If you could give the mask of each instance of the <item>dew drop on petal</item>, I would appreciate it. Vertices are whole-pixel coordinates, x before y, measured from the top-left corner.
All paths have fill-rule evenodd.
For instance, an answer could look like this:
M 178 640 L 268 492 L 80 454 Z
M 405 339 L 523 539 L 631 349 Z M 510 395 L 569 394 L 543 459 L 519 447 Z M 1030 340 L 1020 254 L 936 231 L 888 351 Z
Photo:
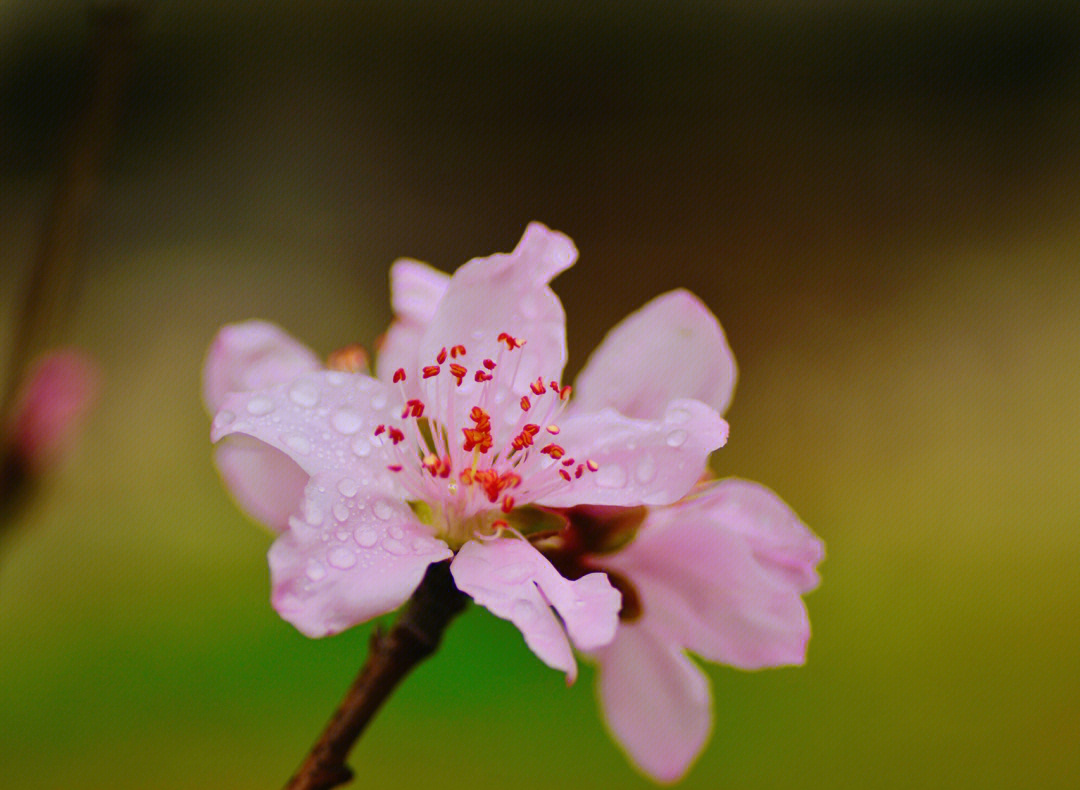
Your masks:
M 298 453 L 304 455 L 310 453 L 311 449 L 311 444 L 307 438 L 299 434 L 291 434 L 285 437 L 284 442 L 289 448 Z
M 356 556 L 352 550 L 344 546 L 338 546 L 331 549 L 327 554 L 327 560 L 328 564 L 335 568 L 342 570 L 346 570 L 352 567 L 356 562 Z
M 259 416 L 267 414 L 274 410 L 274 404 L 270 399 L 263 397 L 256 397 L 248 402 L 247 407 L 248 412 L 255 416 Z
M 317 560 L 313 559 L 309 559 L 305 571 L 306 576 L 312 581 L 318 581 L 322 579 L 326 576 L 326 568 Z
M 387 404 L 387 394 L 383 390 L 374 395 L 371 401 L 371 408 L 374 410 L 382 410 Z
M 353 537 L 359 546 L 367 548 L 374 546 L 378 539 L 376 531 L 367 527 L 361 527 L 356 530 Z
M 643 484 L 651 482 L 656 477 L 656 466 L 655 459 L 650 455 L 646 454 L 641 457 L 635 468 L 635 478 L 637 482 Z
M 530 578 L 532 574 L 532 566 L 527 563 L 511 563 L 511 564 L 499 567 L 496 571 L 496 576 L 503 582 L 507 584 L 519 584 L 524 582 Z
M 359 457 L 367 457 L 371 452 L 372 446 L 364 437 L 358 437 L 353 442 L 351 446 L 352 452 Z
M 392 514 L 392 508 L 386 501 L 380 500 L 373 505 L 373 511 L 376 517 L 382 520 L 387 520 Z
M 671 447 L 679 447 L 684 444 L 688 437 L 688 433 L 682 429 L 676 429 L 668 434 L 666 441 L 667 445 Z
M 335 412 L 331 418 L 331 426 L 341 434 L 350 435 L 357 432 L 362 426 L 363 420 L 360 414 L 355 411 L 348 409 L 342 409 Z
M 337 487 L 340 494 L 346 497 L 352 497 L 356 495 L 358 491 L 358 482 L 351 478 L 344 478 L 338 482 Z
M 344 503 L 338 502 L 333 507 L 333 512 L 334 516 L 339 522 L 343 522 L 347 520 L 349 515 L 349 509 Z
M 403 538 L 404 534 L 403 530 L 400 526 L 394 525 L 388 530 L 390 537 L 399 540 Z
M 291 388 L 289 394 L 290 399 L 297 405 L 306 408 L 314 407 L 318 403 L 319 397 L 319 393 L 316 387 L 311 381 L 301 380 L 295 383 Z
M 621 488 L 626 484 L 627 478 L 625 470 L 618 464 L 610 463 L 606 463 L 601 465 L 597 473 L 595 474 L 596 484 L 601 487 L 608 488 Z
M 385 538 L 381 544 L 384 549 L 391 554 L 400 555 L 408 554 L 409 550 L 408 547 L 400 541 L 392 538 Z

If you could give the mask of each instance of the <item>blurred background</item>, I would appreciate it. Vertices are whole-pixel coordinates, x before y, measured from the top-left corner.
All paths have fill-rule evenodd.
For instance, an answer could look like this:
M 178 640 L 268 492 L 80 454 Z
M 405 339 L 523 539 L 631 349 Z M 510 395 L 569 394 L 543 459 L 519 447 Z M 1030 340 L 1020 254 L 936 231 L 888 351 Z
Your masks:
M 1073 2 L 567 2 L 161 2 L 140 2 L 129 78 L 69 278 L 73 300 L 50 324 L 50 341 L 86 348 L 104 367 L 104 395 L 80 443 L 0 546 L 0 773 L 10 788 L 274 788 L 290 776 L 364 659 L 368 627 L 312 642 L 281 621 L 268 605 L 267 536 L 234 508 L 212 468 L 199 371 L 209 340 L 222 323 L 259 316 L 277 322 L 324 354 L 353 340 L 369 345 L 389 322 L 387 266 L 405 255 L 451 270 L 470 257 L 511 249 L 532 218 L 569 234 L 580 248 L 580 262 L 553 284 L 567 309 L 572 375 L 611 325 L 658 293 L 684 285 L 720 317 L 740 365 L 730 443 L 713 458 L 716 470 L 769 484 L 827 541 L 822 588 L 807 598 L 814 629 L 806 668 L 747 673 L 712 665 L 716 732 L 685 788 L 1075 788 L 1080 779 L 1080 13 Z M 625 762 L 596 715 L 589 669 L 573 688 L 531 656 L 513 627 L 474 607 L 450 629 L 444 649 L 402 686 L 352 754 L 359 787 L 649 787 Z M 86 2 L 0 0 L 0 349 L 8 352 L 70 133 L 92 82 L 91 29 Z

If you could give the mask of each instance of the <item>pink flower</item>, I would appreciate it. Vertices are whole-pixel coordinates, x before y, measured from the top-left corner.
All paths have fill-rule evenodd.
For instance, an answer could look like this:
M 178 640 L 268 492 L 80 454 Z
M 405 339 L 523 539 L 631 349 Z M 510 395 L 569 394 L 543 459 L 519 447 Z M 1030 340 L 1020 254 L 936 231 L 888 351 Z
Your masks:
M 640 770 L 660 782 L 678 781 L 701 752 L 712 728 L 712 707 L 708 679 L 683 651 L 689 650 L 706 659 L 748 669 L 804 663 L 810 628 L 802 595 L 818 585 L 817 565 L 824 556 L 823 544 L 774 493 L 757 483 L 731 479 L 702 483 L 678 503 L 642 510 L 583 508 L 568 512 L 570 526 L 551 546 L 550 555 L 571 574 L 607 571 L 624 593 L 622 617 L 614 641 L 596 650 L 598 698 L 610 731 Z M 645 420 L 656 419 L 673 399 L 693 396 L 722 412 L 731 401 L 735 379 L 735 364 L 716 319 L 688 293 L 676 292 L 657 298 L 616 327 L 594 353 L 577 381 L 581 409 L 616 408 L 622 415 Z M 645 459 L 640 470 L 646 477 L 651 469 Z
M 699 321 L 682 313 L 705 309 L 682 291 L 663 298 L 673 323 L 657 336 L 623 336 L 637 359 L 653 358 L 652 368 L 635 371 L 611 358 L 592 365 L 574 401 L 560 380 L 566 357 L 564 312 L 548 281 L 574 263 L 577 252 L 569 239 L 534 222 L 513 252 L 469 261 L 451 277 L 414 261 L 400 261 L 390 270 L 395 318 L 380 350 L 376 377 L 322 368 L 313 353 L 270 324 L 255 322 L 224 327 L 214 341 L 207 361 L 204 396 L 215 415 L 212 432 L 219 469 L 242 508 L 279 534 L 269 553 L 274 606 L 283 617 L 310 637 L 332 634 L 398 607 L 412 594 L 430 563 L 449 559 L 456 586 L 495 614 L 517 624 L 531 649 L 548 665 L 577 676 L 572 648 L 595 651 L 614 639 L 621 597 L 602 572 L 568 580 L 523 536 L 554 509 L 585 505 L 632 507 L 676 503 L 705 471 L 708 455 L 726 441 L 727 426 L 712 403 L 733 375 L 693 357 L 715 341 L 693 336 Z M 643 419 L 611 394 L 614 388 L 637 388 L 654 413 Z M 644 380 L 666 377 L 673 380 L 650 391 Z
M 87 355 L 71 350 L 58 350 L 41 357 L 29 371 L 16 400 L 10 419 L 8 440 L 15 453 L 35 472 L 40 472 L 55 463 L 76 438 L 97 396 L 100 375 L 96 364 Z

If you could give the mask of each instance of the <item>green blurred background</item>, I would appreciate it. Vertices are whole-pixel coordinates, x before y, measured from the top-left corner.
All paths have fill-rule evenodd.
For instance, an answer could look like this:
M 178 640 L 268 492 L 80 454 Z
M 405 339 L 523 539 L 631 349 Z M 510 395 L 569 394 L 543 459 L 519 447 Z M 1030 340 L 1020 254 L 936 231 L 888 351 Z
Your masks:
M 368 627 L 322 641 L 305 640 L 270 609 L 265 555 L 270 539 L 232 506 L 213 469 L 198 376 L 208 342 L 221 323 L 255 316 L 276 321 L 323 353 L 355 340 L 369 344 L 388 324 L 387 266 L 404 254 L 450 270 L 470 257 L 511 248 L 532 218 L 569 233 L 581 250 L 580 263 L 554 283 L 568 311 L 572 374 L 612 324 L 660 291 L 689 286 L 721 317 L 741 368 L 729 444 L 714 457 L 715 470 L 768 483 L 827 541 L 822 587 L 807 599 L 815 632 L 806 668 L 747 673 L 710 665 L 716 704 L 715 735 L 685 788 L 1076 788 L 1080 778 L 1080 15 L 1074 3 L 858 3 L 839 0 L 706 3 L 400 3 L 388 2 L 144 3 L 131 86 L 80 252 L 77 301 L 56 339 L 87 348 L 105 366 L 106 392 L 78 449 L 41 493 L 0 556 L 0 786 L 16 788 L 271 788 L 283 784 L 363 661 Z M 405 683 L 352 754 L 359 787 L 646 787 L 606 736 L 595 710 L 589 669 L 574 688 L 530 655 L 514 628 L 474 607 L 450 629 L 444 650 Z M 7 348 L 54 182 L 64 137 L 86 86 L 88 27 L 84 2 L 0 2 L 0 347 Z

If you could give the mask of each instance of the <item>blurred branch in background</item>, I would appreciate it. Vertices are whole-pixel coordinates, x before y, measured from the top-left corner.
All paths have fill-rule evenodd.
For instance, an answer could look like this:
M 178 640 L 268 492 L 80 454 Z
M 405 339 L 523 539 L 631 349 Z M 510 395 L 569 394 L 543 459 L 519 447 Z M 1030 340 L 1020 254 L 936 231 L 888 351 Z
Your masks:
M 98 376 L 95 363 L 74 351 L 50 352 L 32 364 L 34 359 L 62 340 L 64 327 L 75 298 L 80 244 L 89 210 L 100 183 L 102 167 L 115 132 L 134 59 L 138 11 L 124 2 L 93 5 L 90 12 L 90 84 L 88 94 L 68 134 L 57 179 L 36 247 L 28 287 L 17 313 L 0 411 L 7 423 L 0 463 L 0 529 L 15 515 L 33 483 L 33 477 L 55 459 L 74 436 L 96 393 Z

